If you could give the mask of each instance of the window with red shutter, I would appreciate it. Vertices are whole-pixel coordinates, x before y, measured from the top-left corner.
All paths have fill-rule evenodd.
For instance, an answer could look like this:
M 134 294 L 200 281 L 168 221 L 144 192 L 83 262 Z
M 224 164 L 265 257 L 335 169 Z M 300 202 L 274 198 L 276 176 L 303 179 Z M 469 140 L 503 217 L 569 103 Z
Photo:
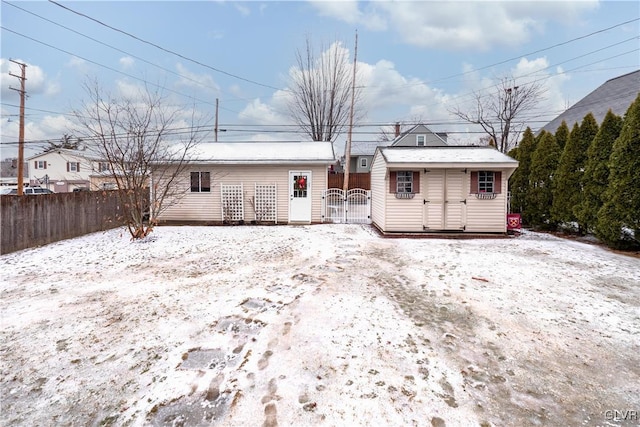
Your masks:
M 472 171 L 470 179 L 470 194 L 499 194 L 501 191 L 501 178 L 502 174 L 501 171 Z

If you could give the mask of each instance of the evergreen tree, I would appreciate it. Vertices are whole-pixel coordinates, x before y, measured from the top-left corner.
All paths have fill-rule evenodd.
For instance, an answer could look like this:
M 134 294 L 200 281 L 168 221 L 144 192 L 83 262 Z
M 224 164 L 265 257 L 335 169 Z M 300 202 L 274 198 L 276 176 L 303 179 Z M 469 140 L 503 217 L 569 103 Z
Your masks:
M 582 182 L 582 190 L 583 192 L 581 204 L 574 207 L 574 211 L 579 223 L 583 224 L 585 232 L 592 232 L 597 220 L 598 212 L 603 204 L 603 195 L 607 188 L 609 176 L 609 168 L 608 163 L 614 143 L 620 133 L 622 125 L 622 118 L 614 114 L 609 110 L 605 117 L 599 130 L 596 136 L 591 143 L 587 152 L 587 159 Z
M 613 147 L 609 162 L 610 173 L 608 186 L 604 196 L 604 206 L 600 209 L 596 231 L 598 236 L 610 246 L 626 248 L 631 247 L 640 247 L 640 93 L 629 108 L 626 113 L 620 134 Z
M 555 138 L 552 133 L 544 132 L 531 158 L 529 178 L 529 186 L 526 197 L 527 215 L 529 222 L 532 226 L 544 229 L 554 229 L 556 225 L 551 216 L 550 210 L 553 200 L 553 186 L 554 174 L 557 168 L 560 155 L 560 150 L 555 140 Z
M 568 227 L 571 223 L 578 222 L 578 232 L 583 232 L 584 228 L 574 213 L 574 207 L 580 205 L 582 201 L 581 183 L 587 156 L 587 151 L 598 130 L 598 125 L 592 113 L 588 113 L 583 120 L 581 126 L 575 125 L 566 144 L 561 156 L 554 182 L 553 204 L 551 210 L 554 221 L 558 223 L 563 227 Z
M 509 179 L 509 187 L 511 194 L 511 208 L 512 212 L 521 213 L 525 224 L 529 224 L 526 212 L 526 195 L 529 185 L 529 178 L 531 162 L 531 158 L 536 146 L 536 140 L 530 128 L 527 128 L 524 132 L 518 147 L 511 151 L 510 155 L 519 161 L 519 166 Z
M 564 120 L 563 120 L 561 124 L 556 131 L 555 135 L 556 141 L 561 151 L 561 153 L 564 149 L 569 138 L 570 134 L 570 132 L 568 126 Z

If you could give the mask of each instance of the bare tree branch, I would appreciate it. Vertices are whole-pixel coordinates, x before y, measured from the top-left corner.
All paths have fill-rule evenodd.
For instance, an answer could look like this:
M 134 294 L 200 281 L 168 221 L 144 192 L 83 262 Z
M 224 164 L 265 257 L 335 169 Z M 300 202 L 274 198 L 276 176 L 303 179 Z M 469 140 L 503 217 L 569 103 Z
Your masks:
M 474 92 L 475 104 L 475 110 L 469 111 L 464 110 L 459 107 L 449 112 L 466 122 L 479 125 L 500 152 L 506 153 L 516 145 L 520 131 L 525 126 L 524 115 L 534 109 L 543 97 L 545 90 L 541 84 L 537 82 L 518 85 L 514 77 L 501 78 L 500 84 L 496 85 L 494 94 L 483 94 L 479 92 Z
M 158 91 L 153 92 L 146 88 L 134 98 L 116 98 L 101 90 L 97 82 L 87 83 L 83 84 L 88 98 L 79 110 L 73 112 L 79 123 L 77 134 L 82 136 L 88 148 L 99 159 L 108 162 L 110 175 L 116 185 L 123 212 L 123 221 L 127 226 L 133 238 L 142 238 L 150 233 L 159 215 L 170 206 L 176 203 L 187 191 L 187 186 L 174 185 L 188 165 L 192 151 L 204 137 L 195 124 L 195 111 L 192 112 L 188 135 L 176 139 L 176 126 L 180 120 L 178 116 L 179 110 L 169 110 L 164 103 L 164 99 Z M 169 163 L 171 167 L 159 166 Z
M 345 50 L 341 48 L 339 43 L 333 43 L 329 49 L 323 50 L 320 56 L 316 56 L 308 38 L 305 51 L 297 50 L 296 55 L 297 69 L 292 74 L 290 85 L 290 89 L 293 95 L 288 106 L 290 116 L 301 129 L 314 141 L 328 141 L 333 143 L 348 124 L 351 98 L 351 74 L 352 69 Z M 355 97 L 357 105 L 362 92 L 356 88 Z

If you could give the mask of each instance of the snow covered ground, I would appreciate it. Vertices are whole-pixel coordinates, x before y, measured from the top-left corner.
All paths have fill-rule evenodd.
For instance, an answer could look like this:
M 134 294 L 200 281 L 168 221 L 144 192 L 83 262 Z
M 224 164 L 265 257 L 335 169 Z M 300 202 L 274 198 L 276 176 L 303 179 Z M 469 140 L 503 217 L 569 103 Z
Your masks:
M 419 426 L 637 425 L 640 408 L 640 260 L 598 247 L 529 231 L 516 238 L 465 240 L 380 238 L 368 225 L 318 225 L 314 226 L 158 227 L 146 242 L 131 242 L 123 230 L 113 230 L 1 256 L 0 426 L 151 426 L 346 426 L 350 425 Z

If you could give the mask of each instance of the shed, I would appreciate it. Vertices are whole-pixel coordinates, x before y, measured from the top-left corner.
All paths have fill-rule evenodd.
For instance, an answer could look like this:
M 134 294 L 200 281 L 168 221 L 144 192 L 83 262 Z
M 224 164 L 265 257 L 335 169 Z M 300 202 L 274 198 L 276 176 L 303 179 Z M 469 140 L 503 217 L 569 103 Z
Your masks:
M 421 147 L 378 147 L 373 158 L 371 174 L 372 209 L 372 223 L 384 233 L 458 232 L 491 233 L 507 233 L 506 216 L 508 212 L 508 179 L 518 166 L 517 161 L 491 147 L 463 146 Z
M 327 187 L 327 173 L 329 166 L 335 162 L 331 142 L 216 142 L 199 145 L 184 172 L 180 174 L 172 185 L 179 196 L 173 197 L 157 219 L 162 222 L 173 221 L 206 222 L 249 222 L 300 223 L 305 224 L 321 222 L 322 193 Z M 171 168 L 170 163 L 157 168 Z

